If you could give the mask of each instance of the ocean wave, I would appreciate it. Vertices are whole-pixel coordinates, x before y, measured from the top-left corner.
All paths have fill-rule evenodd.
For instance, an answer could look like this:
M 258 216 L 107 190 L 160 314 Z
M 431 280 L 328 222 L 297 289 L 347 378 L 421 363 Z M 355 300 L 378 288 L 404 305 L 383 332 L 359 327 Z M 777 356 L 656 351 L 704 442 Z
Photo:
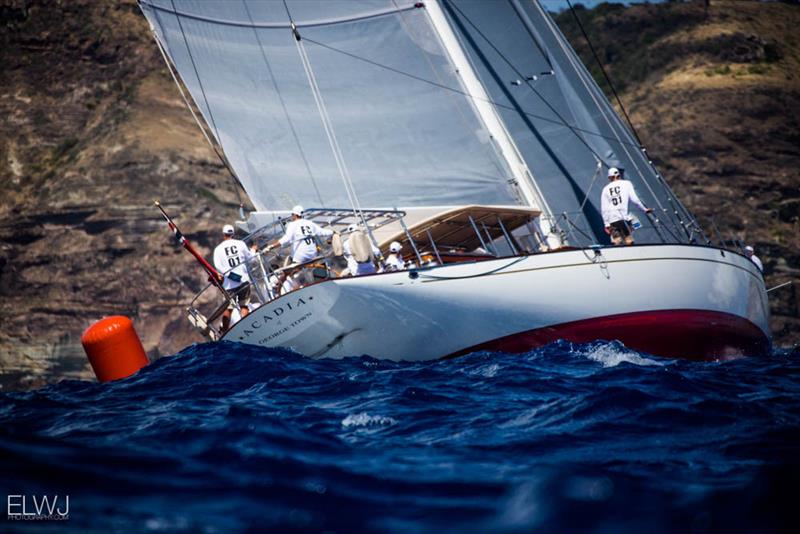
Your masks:
M 131 378 L 107 384 L 67 381 L 32 392 L 0 393 L 0 469 L 8 491 L 70 494 L 72 507 L 69 520 L 58 527 L 68 531 L 224 531 L 273 530 L 426 532 L 447 529 L 467 532 L 693 530 L 777 530 L 783 523 L 782 508 L 800 482 L 796 459 L 800 451 L 800 363 L 796 353 L 777 352 L 773 357 L 702 363 L 658 359 L 614 343 L 573 344 L 561 341 L 524 354 L 481 352 L 450 360 L 431 362 L 387 362 L 363 356 L 333 360 L 308 359 L 285 350 L 269 350 L 229 343 L 197 345 L 157 361 Z
M 658 360 L 644 356 L 632 350 L 628 349 L 618 342 L 612 342 L 610 343 L 603 343 L 578 351 L 579 354 L 593 361 L 600 363 L 605 367 L 615 367 L 623 363 L 626 363 L 641 366 L 664 366 L 668 362 L 665 360 Z
M 341 425 L 346 428 L 353 427 L 382 426 L 395 425 L 397 422 L 394 418 L 377 415 L 370 415 L 364 412 L 361 413 L 348 415 L 341 421 Z

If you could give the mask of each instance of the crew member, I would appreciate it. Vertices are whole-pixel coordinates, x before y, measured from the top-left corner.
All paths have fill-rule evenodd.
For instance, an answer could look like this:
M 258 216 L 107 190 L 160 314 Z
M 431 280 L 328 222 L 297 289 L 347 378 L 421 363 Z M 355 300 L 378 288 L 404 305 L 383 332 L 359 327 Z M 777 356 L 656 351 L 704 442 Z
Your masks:
M 645 213 L 651 213 L 653 209 L 645 207 L 636 193 L 632 183 L 622 178 L 620 171 L 612 166 L 607 173 L 610 183 L 605 186 L 601 194 L 601 210 L 606 233 L 610 235 L 613 245 L 623 244 L 630 245 L 634 243 L 631 226 L 629 221 L 628 204 L 630 200 Z
M 343 244 L 344 256 L 347 262 L 349 273 L 353 276 L 376 273 L 377 271 L 373 260 L 380 257 L 380 251 L 363 232 L 360 231 L 357 225 L 353 224 L 347 227 L 346 233 L 350 234 Z M 351 242 L 355 239 L 360 239 L 364 244 L 369 243 L 369 249 L 371 252 L 371 256 L 364 261 L 358 262 L 353 252 Z
M 754 248 L 749 245 L 744 248 L 746 257 L 748 257 L 758 268 L 763 274 L 763 266 L 762 262 L 754 253 Z
M 224 288 L 231 296 L 228 307 L 222 315 L 222 332 L 227 331 L 230 325 L 234 304 L 239 307 L 242 319 L 249 314 L 250 294 L 250 284 L 245 262 L 255 256 L 247 246 L 245 242 L 234 238 L 234 227 L 228 223 L 222 228 L 223 240 L 215 249 L 213 255 L 214 266 L 221 275 L 221 282 Z
M 387 271 L 397 271 L 405 269 L 405 262 L 401 254 L 402 246 L 399 242 L 393 241 L 388 248 L 390 253 L 385 262 Z
M 329 229 L 324 229 L 315 223 L 304 218 L 302 206 L 296 205 L 291 212 L 291 222 L 287 224 L 285 232 L 281 238 L 270 243 L 267 248 L 268 251 L 277 246 L 284 246 L 288 244 L 292 246 L 291 253 L 293 263 L 298 264 L 305 263 L 315 258 L 318 254 L 318 249 L 314 237 L 330 236 L 334 233 Z
M 300 283 L 292 276 L 286 276 L 283 272 L 279 274 L 271 274 L 268 279 L 268 286 L 270 293 L 270 297 L 273 299 L 281 295 L 284 295 L 296 289 L 300 288 Z M 273 273 L 279 269 L 278 264 L 271 264 L 271 270 Z

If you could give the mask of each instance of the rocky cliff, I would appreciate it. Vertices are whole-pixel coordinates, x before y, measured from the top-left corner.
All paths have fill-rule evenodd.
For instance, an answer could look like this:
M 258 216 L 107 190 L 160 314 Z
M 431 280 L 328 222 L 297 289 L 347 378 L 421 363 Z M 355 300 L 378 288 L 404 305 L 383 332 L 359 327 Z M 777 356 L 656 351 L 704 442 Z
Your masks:
M 182 103 L 135 2 L 82 0 L 0 0 L 0 202 L 0 386 L 32 387 L 63 377 L 91 377 L 79 344 L 80 332 L 101 316 L 118 313 L 132 317 L 152 357 L 176 351 L 192 342 L 203 341 L 184 320 L 183 309 L 205 280 L 165 228 L 151 201 L 157 198 L 174 213 L 190 239 L 209 255 L 219 225 L 236 218 L 238 202 L 234 185 L 202 137 Z M 800 24 L 800 7 L 776 3 L 712 2 L 707 14 L 701 3 L 621 6 L 602 5 L 592 10 L 575 9 L 650 153 L 681 197 L 713 233 L 715 225 L 725 240 L 735 236 L 755 245 L 766 264 L 768 286 L 799 278 L 798 219 L 800 212 L 800 41 L 795 30 Z M 792 286 L 773 293 L 774 330 L 778 344 L 791 345 L 800 342 L 797 290 Z M 571 12 L 558 15 L 559 24 L 608 90 Z

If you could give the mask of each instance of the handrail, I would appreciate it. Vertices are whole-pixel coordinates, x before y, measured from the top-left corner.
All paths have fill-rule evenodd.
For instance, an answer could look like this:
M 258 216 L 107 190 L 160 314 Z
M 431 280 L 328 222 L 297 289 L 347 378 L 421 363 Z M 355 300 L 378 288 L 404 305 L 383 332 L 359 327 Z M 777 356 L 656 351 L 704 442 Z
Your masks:
M 272 286 L 285 277 L 285 273 L 309 269 L 316 264 L 324 264 L 327 278 L 338 271 L 331 248 L 317 240 L 320 253 L 310 261 L 278 267 L 275 262 L 281 255 L 271 251 L 256 251 L 254 256 L 244 263 L 228 269 L 224 274 L 245 265 L 258 305 L 264 305 L 282 296 L 282 288 Z M 549 252 L 547 237 L 538 232 L 538 220 L 534 218 L 510 232 L 499 218 L 495 238 L 483 220 L 479 226 L 471 216 L 463 224 L 467 227 L 471 227 L 482 247 L 490 256 L 500 257 L 498 246 L 502 246 L 501 240 L 505 239 L 512 258 L 531 254 Z M 432 251 L 423 251 L 410 234 L 404 220 L 405 212 L 394 210 L 364 210 L 365 217 L 370 224 L 370 231 L 392 222 L 398 222 L 405 232 L 416 258 L 419 267 L 423 267 L 425 256 L 435 257 L 439 265 L 455 260 L 437 243 L 431 232 L 426 232 Z M 581 212 L 563 212 L 558 216 L 552 217 L 550 227 L 565 236 L 564 224 L 573 246 L 583 249 L 602 246 L 586 227 L 585 214 Z M 192 299 L 187 310 L 192 323 L 213 339 L 220 338 L 221 332 L 211 324 L 230 306 L 227 301 L 211 309 L 207 317 L 199 309 L 207 305 L 216 296 L 209 296 L 208 291 L 214 285 L 208 282 Z M 307 218 L 334 230 L 358 220 L 351 210 L 318 208 L 305 211 Z M 271 242 L 284 231 L 284 225 L 288 218 L 278 218 L 248 234 L 245 238 L 249 245 L 258 243 L 265 239 Z M 669 244 L 670 240 L 661 233 L 662 229 L 669 233 L 675 244 L 694 244 L 681 242 L 654 214 L 648 214 L 651 225 L 646 228 L 656 233 L 662 244 Z M 729 248 L 727 243 L 721 240 L 721 248 Z M 550 219 L 541 214 L 538 219 Z M 312 278 L 308 277 L 307 282 L 312 283 Z M 236 307 L 236 299 L 231 299 Z M 231 296 L 235 296 L 235 288 Z

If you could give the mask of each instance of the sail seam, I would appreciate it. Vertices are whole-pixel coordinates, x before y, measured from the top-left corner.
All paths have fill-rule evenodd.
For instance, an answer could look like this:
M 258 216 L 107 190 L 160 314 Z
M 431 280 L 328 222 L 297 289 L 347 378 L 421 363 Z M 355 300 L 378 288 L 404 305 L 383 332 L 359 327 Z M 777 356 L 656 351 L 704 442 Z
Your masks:
M 513 169 L 504 170 L 499 160 L 503 157 L 497 154 L 497 145 L 493 144 L 494 149 L 486 144 L 486 153 L 489 155 L 491 163 L 497 171 L 499 175 L 504 176 L 509 172 L 513 175 Z M 426 53 L 421 53 L 423 57 L 434 76 L 439 83 L 444 83 L 444 81 Z M 454 107 L 461 121 L 465 128 L 469 128 L 469 122 L 462 107 L 455 103 Z M 401 13 L 398 18 L 408 34 L 412 35 L 412 29 L 405 16 Z M 393 4 L 398 8 L 396 0 L 392 0 Z
M 320 90 L 301 37 L 293 21 L 291 27 L 296 46 L 316 104 L 338 169 L 344 184 L 346 193 L 353 209 L 354 214 L 360 216 L 365 228 L 370 231 L 356 194 L 340 147 L 337 139 Z M 286 0 L 282 0 L 290 22 L 292 18 Z
M 457 93 L 469 98 L 486 102 L 496 107 L 512 111 L 518 111 L 513 107 L 496 102 L 489 98 L 484 98 L 473 95 L 471 93 L 436 82 L 401 70 L 372 60 L 315 40 L 305 36 L 303 40 L 332 51 L 395 73 L 439 88 Z M 522 114 L 532 118 L 553 124 L 560 125 L 572 130 L 607 139 L 614 140 L 604 134 L 573 126 L 562 119 L 558 120 L 522 110 Z
M 271 23 L 256 23 L 251 20 L 249 24 L 243 21 L 217 19 L 207 16 L 190 13 L 178 10 L 174 5 L 172 10 L 162 6 L 151 3 L 147 0 L 138 0 L 141 4 L 149 8 L 173 14 L 177 16 L 227 26 L 260 28 L 277 29 L 288 29 L 292 27 L 292 23 L 279 22 Z M 295 27 L 302 28 L 326 26 L 361 21 L 393 14 L 402 11 L 417 9 L 416 3 L 409 3 L 408 5 L 365 12 L 356 16 L 295 22 Z
M 285 115 L 292 135 L 296 143 L 302 159 L 308 173 L 314 189 L 321 206 L 326 207 L 311 168 L 301 144 L 297 133 L 278 85 L 257 30 L 254 25 L 252 29 L 260 50 L 261 55 L 263 59 L 277 96 Z M 245 0 L 241 0 L 249 18 L 252 22 L 252 16 Z

